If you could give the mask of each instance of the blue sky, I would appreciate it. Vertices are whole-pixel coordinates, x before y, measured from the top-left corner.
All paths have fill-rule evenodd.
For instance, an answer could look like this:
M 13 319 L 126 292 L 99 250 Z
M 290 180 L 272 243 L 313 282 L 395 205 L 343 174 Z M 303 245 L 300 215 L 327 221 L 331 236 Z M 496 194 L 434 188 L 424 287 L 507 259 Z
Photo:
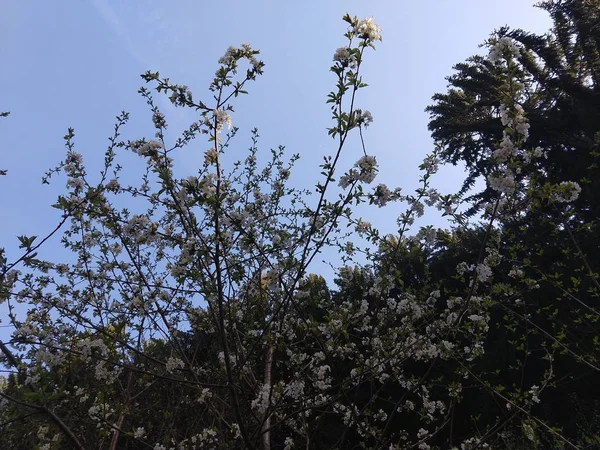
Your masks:
M 11 110 L 11 115 L 0 122 L 0 169 L 8 169 L 8 176 L 0 178 L 2 209 L 0 224 L 0 243 L 13 255 L 16 234 L 41 235 L 50 229 L 59 217 L 50 206 L 63 189 L 62 181 L 50 187 L 40 185 L 41 175 L 63 158 L 64 150 L 62 137 L 69 126 L 76 129 L 76 148 L 92 168 L 100 163 L 116 116 L 122 109 L 132 113 L 126 137 L 151 137 L 150 112 L 136 90 L 143 84 L 139 75 L 149 69 L 170 77 L 173 82 L 187 84 L 198 98 L 210 99 L 207 88 L 217 66 L 216 61 L 229 46 L 246 42 L 261 50 L 261 59 L 266 63 L 265 74 L 249 87 L 250 95 L 239 99 L 233 121 L 241 129 L 231 151 L 244 153 L 249 145 L 249 129 L 259 127 L 263 152 L 284 144 L 290 153 L 301 153 L 300 173 L 293 179 L 300 184 L 315 181 L 323 154 L 333 153 L 334 143 L 325 131 L 331 124 L 326 98 L 336 82 L 329 70 L 334 50 L 344 44 L 345 25 L 340 19 L 346 11 L 361 18 L 371 16 L 382 28 L 383 42 L 367 55 L 363 76 L 369 87 L 361 91 L 357 106 L 371 111 L 375 120 L 365 135 L 368 153 L 376 155 L 381 169 L 377 181 L 400 187 L 406 192 L 417 187 L 418 166 L 432 146 L 424 110 L 434 93 L 444 91 L 452 65 L 481 50 L 477 48 L 495 28 L 507 25 L 541 33 L 549 29 L 550 21 L 544 11 L 533 8 L 533 0 L 509 0 L 337 1 L 231 1 L 226 3 L 188 0 L 160 1 L 75 0 L 47 1 L 3 0 L 0 18 L 0 111 Z M 390 233 L 400 209 L 393 207 L 364 209 L 365 218 Z M 460 183 L 461 170 L 444 169 L 433 183 L 444 192 L 453 192 Z M 198 142 L 176 155 L 184 167 L 193 169 L 201 160 L 205 144 Z M 160 102 L 175 133 L 193 120 L 192 116 Z M 347 168 L 361 155 L 357 139 L 347 147 L 343 162 Z M 46 251 L 58 248 L 55 242 Z

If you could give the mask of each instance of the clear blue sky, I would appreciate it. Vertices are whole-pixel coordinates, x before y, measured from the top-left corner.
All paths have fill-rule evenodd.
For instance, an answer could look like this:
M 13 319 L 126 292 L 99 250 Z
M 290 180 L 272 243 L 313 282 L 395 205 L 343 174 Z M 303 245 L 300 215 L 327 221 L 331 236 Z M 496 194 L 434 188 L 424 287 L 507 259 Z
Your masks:
M 345 25 L 340 18 L 347 12 L 360 18 L 372 16 L 382 28 L 383 42 L 365 58 L 364 79 L 370 86 L 361 92 L 357 106 L 371 111 L 375 120 L 365 135 L 368 152 L 377 156 L 381 169 L 377 181 L 404 188 L 405 192 L 414 189 L 419 175 L 417 167 L 432 146 L 424 110 L 434 93 L 446 90 L 444 77 L 452 73 L 451 66 L 479 51 L 478 47 L 494 29 L 506 24 L 541 33 L 551 26 L 546 13 L 533 7 L 533 0 L 311 1 L 179 1 L 71 0 L 49 1 L 3 0 L 0 7 L 0 111 L 11 110 L 11 115 L 0 122 L 0 169 L 8 169 L 8 176 L 0 178 L 1 197 L 0 243 L 14 255 L 14 235 L 40 235 L 51 228 L 59 216 L 50 207 L 63 188 L 62 183 L 49 187 L 40 185 L 40 176 L 64 157 L 63 137 L 68 127 L 76 128 L 76 148 L 93 167 L 100 163 L 116 116 L 123 108 L 132 114 L 128 137 L 152 137 L 149 111 L 136 90 L 143 84 L 138 75 L 148 69 L 159 71 L 175 82 L 189 85 L 197 98 L 210 99 L 207 88 L 216 67 L 216 62 L 228 46 L 247 42 L 260 50 L 266 74 L 250 87 L 250 94 L 239 101 L 232 121 L 241 129 L 232 151 L 246 152 L 250 128 L 259 127 L 263 152 L 282 143 L 292 153 L 302 154 L 300 181 L 314 181 L 322 155 L 333 151 L 333 143 L 324 130 L 331 124 L 325 96 L 334 88 L 334 76 L 328 71 L 334 50 L 344 44 Z M 366 218 L 391 233 L 399 209 L 390 206 L 384 210 L 370 209 Z M 460 185 L 460 170 L 446 170 L 433 183 L 446 193 Z M 161 102 L 173 132 L 181 129 L 193 118 Z M 201 160 L 205 144 L 197 143 L 176 156 L 191 169 Z M 361 154 L 356 140 L 347 149 L 345 165 L 350 166 Z

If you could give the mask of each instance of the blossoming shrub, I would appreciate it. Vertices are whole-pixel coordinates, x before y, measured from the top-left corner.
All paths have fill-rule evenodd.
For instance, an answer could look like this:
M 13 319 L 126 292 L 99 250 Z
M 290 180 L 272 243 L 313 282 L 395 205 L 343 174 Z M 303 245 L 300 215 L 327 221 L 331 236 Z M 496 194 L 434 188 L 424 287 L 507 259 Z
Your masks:
M 332 71 L 337 78 L 336 90 L 329 94 L 333 123 L 329 131 L 335 145 L 333 155 L 325 156 L 320 179 L 313 190 L 293 188 L 287 183 L 298 155 L 286 160 L 280 147 L 263 166 L 258 164 L 259 133 L 254 129 L 250 150 L 236 162 L 230 149 L 238 129 L 233 126 L 234 101 L 264 70 L 257 51 L 246 44 L 226 50 L 210 87 L 213 103 L 200 101 L 185 87 L 149 71 L 142 77 L 176 106 L 195 109 L 199 118 L 171 144 L 166 139 L 167 120 L 147 88 L 139 89 L 151 109 L 156 136 L 125 141 L 119 138 L 129 114 L 119 115 L 98 181 L 93 180 L 73 146 L 74 130 L 66 134 L 67 156 L 46 178 L 63 173 L 67 178 L 67 191 L 54 206 L 63 212 L 62 242 L 76 257 L 74 264 L 39 260 L 37 238 L 20 237 L 23 256 L 15 261 L 0 259 L 0 292 L 14 330 L 10 341 L 1 345 L 4 362 L 14 373 L 2 388 L 0 414 L 7 427 L 0 439 L 12 448 L 86 448 L 221 449 L 378 448 L 383 449 L 486 448 L 510 420 L 517 418 L 528 443 L 548 439 L 568 445 L 571 441 L 531 412 L 552 382 L 553 355 L 564 349 L 560 336 L 549 334 L 556 346 L 546 348 L 549 366 L 530 383 L 507 387 L 490 384 L 484 361 L 491 318 L 511 287 L 493 283 L 497 275 L 522 280 L 522 269 L 505 263 L 502 227 L 517 202 L 570 204 L 582 190 L 575 180 L 559 185 L 537 186 L 535 162 L 544 152 L 525 150 L 530 126 L 514 95 L 508 95 L 501 108 L 504 138 L 490 157 L 497 167 L 487 180 L 497 194 L 481 227 L 465 222 L 458 212 L 458 196 L 441 194 L 429 186 L 439 164 L 439 147 L 424 159 L 420 188 L 408 196 L 383 184 L 368 188 L 377 176 L 377 157 L 369 154 L 361 132 L 374 120 L 370 112 L 357 107 L 357 91 L 366 86 L 360 74 L 366 51 L 381 39 L 380 28 L 371 20 L 348 17 L 347 43 L 334 53 Z M 351 206 L 365 202 L 380 207 L 392 202 L 406 202 L 396 236 L 383 236 L 367 222 L 353 215 Z M 455 415 L 472 392 L 501 404 L 504 416 L 491 416 L 479 432 L 457 424 Z M 337 290 L 330 290 L 322 278 L 307 273 L 312 260 L 326 247 L 339 248 L 348 264 L 338 270 Z M 208 141 L 203 163 L 195 175 L 181 180 L 174 175 L 173 152 L 202 137 Z M 424 226 L 414 237 L 407 234 L 426 206 L 434 206 L 452 218 L 455 229 L 448 233 Z M 462 233 L 480 238 L 441 278 L 429 269 L 461 246 L 442 246 Z M 144 161 L 146 168 L 138 184 L 126 184 L 121 176 L 120 152 L 132 152 Z M 491 59 L 502 65 L 518 48 L 502 40 L 492 48 Z M 360 136 L 363 155 L 349 155 L 345 143 Z M 370 264 L 361 268 L 350 266 L 355 252 L 365 252 Z M 518 169 L 532 172 L 527 184 L 513 176 Z M 14 304 L 28 305 L 23 317 L 14 311 Z M 525 310 L 518 324 L 533 325 Z M 127 208 L 115 206 L 122 198 L 133 199 Z M 535 289 L 526 277 L 518 289 Z M 589 349 L 573 358 L 587 358 L 596 349 Z M 342 165 L 351 156 L 358 161 L 350 168 Z M 234 160 L 232 171 L 226 171 L 224 161 Z

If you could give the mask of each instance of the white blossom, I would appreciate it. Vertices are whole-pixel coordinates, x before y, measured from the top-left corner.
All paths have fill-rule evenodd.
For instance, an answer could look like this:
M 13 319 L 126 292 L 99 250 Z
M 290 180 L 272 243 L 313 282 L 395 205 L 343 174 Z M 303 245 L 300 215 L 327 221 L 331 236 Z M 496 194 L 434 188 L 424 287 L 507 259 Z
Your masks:
M 373 22 L 373 18 L 365 18 L 359 22 L 357 26 L 354 28 L 354 32 L 360 36 L 365 37 L 373 41 L 380 40 L 382 39 L 380 34 L 381 28 Z
M 513 278 L 520 278 L 523 276 L 523 272 L 521 269 L 517 268 L 513 268 L 507 275 Z
M 361 219 L 359 219 L 356 226 L 356 231 L 361 234 L 368 232 L 371 227 L 372 226 L 370 222 L 364 221 Z
M 334 55 L 333 60 L 340 63 L 344 66 L 348 66 L 351 69 L 355 69 L 357 66 L 357 60 L 355 56 L 351 53 L 350 48 L 346 47 L 341 47 L 336 50 Z
M 254 409 L 260 414 L 264 414 L 267 410 L 270 404 L 270 400 L 271 386 L 268 384 L 263 384 L 259 390 L 256 398 L 252 401 L 251 405 L 252 409 Z
M 503 138 L 499 145 L 498 149 L 494 151 L 492 155 L 496 160 L 500 162 L 504 162 L 510 157 L 516 154 L 517 148 L 510 137 L 505 130 Z
M 344 249 L 347 255 L 352 256 L 354 253 L 355 252 L 354 245 L 352 242 L 348 241 L 345 245 L 345 249 Z
M 529 391 L 530 396 L 531 394 L 532 401 L 536 403 L 540 403 L 539 394 L 539 387 L 536 385 L 532 385 L 531 389 Z
M 360 109 L 357 109 L 354 113 L 354 119 L 357 125 L 361 125 L 365 127 L 366 128 L 373 122 L 373 118 L 371 113 L 367 110 L 364 111 Z
M 213 147 L 212 147 L 207 150 L 206 151 L 204 157 L 204 164 L 207 165 L 215 164 L 217 162 L 218 158 L 218 151 Z
M 478 264 L 476 268 L 477 278 L 480 281 L 484 282 L 488 280 L 491 277 L 492 273 L 491 269 L 487 264 L 483 263 L 484 264 Z
M 290 437 L 286 437 L 284 443 L 284 450 L 292 450 L 294 445 L 294 442 L 292 438 Z
M 165 366 L 166 372 L 171 373 L 177 369 L 182 369 L 185 365 L 183 361 L 181 359 L 173 357 L 170 357 L 167 361 Z
M 164 128 L 166 127 L 165 115 L 158 111 L 155 111 L 152 116 L 152 120 L 154 125 L 157 129 Z
M 508 170 L 504 170 L 504 171 L 494 174 L 488 176 L 487 179 L 489 184 L 491 188 L 499 192 L 505 193 L 509 194 L 514 192 L 516 188 L 516 181 L 513 175 Z
M 563 203 L 569 203 L 574 201 L 578 198 L 581 191 L 581 187 L 578 183 L 570 181 L 566 181 L 558 184 L 558 189 L 554 196 L 555 201 Z
M 158 150 L 163 148 L 163 143 L 155 140 L 151 140 L 138 147 L 134 148 L 140 156 L 151 156 L 157 152 Z
M 525 435 L 530 441 L 534 442 L 535 440 L 535 434 L 533 429 L 530 424 L 524 423 L 523 423 L 522 427 Z
M 350 170 L 340 178 L 339 185 L 345 189 L 353 182 L 357 181 L 369 184 L 375 179 L 378 171 L 376 159 L 372 156 L 365 155 L 356 162 L 353 169 Z M 354 168 L 356 168 L 361 169 L 359 171 Z
M 224 55 L 220 58 L 219 57 L 218 63 L 227 66 L 231 65 L 235 60 L 235 55 L 238 49 L 236 47 L 230 46 L 229 46 Z
M 388 187 L 384 184 L 379 184 L 375 189 L 373 196 L 373 203 L 380 207 L 384 206 L 389 202 L 392 197 L 392 193 Z
M 118 180 L 116 178 L 112 178 L 106 185 L 106 189 L 108 190 L 116 193 L 120 188 L 120 184 Z
M 423 161 L 422 165 L 423 167 L 428 173 L 433 174 L 437 173 L 439 166 L 439 159 L 431 155 L 428 155 Z
M 505 51 L 507 50 L 514 56 L 518 56 L 520 52 L 519 48 L 514 41 L 507 37 L 501 37 L 492 47 L 489 53 L 488 58 L 491 62 L 496 63 L 500 61 L 503 56 Z
M 232 120 L 230 116 L 227 111 L 222 110 L 218 109 L 214 109 L 213 113 L 216 120 L 216 132 L 218 133 L 222 131 L 224 125 L 227 124 L 229 130 L 232 125 Z

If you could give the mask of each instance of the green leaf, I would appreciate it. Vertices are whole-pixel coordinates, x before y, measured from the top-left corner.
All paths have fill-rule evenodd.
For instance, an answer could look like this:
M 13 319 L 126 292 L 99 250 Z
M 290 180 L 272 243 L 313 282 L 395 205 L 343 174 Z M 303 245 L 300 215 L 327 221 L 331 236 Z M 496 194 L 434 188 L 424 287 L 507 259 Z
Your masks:
M 19 248 L 23 248 L 28 250 L 31 249 L 33 243 L 37 237 L 38 236 L 25 237 L 27 236 L 17 236 L 17 237 L 20 242 Z

